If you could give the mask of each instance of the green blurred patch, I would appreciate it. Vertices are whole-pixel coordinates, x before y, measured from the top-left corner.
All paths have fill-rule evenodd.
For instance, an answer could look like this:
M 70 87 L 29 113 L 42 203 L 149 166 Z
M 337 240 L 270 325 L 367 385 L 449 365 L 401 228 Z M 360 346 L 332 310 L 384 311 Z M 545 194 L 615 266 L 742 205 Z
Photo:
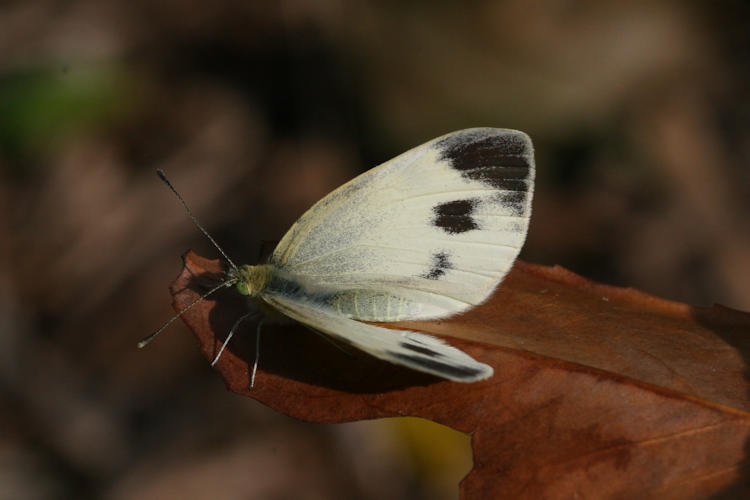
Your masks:
M 17 173 L 56 148 L 65 137 L 88 130 L 105 126 L 120 118 L 131 109 L 135 97 L 134 82 L 120 66 L 93 64 L 72 64 L 68 66 L 42 67 L 0 74 L 0 153 Z

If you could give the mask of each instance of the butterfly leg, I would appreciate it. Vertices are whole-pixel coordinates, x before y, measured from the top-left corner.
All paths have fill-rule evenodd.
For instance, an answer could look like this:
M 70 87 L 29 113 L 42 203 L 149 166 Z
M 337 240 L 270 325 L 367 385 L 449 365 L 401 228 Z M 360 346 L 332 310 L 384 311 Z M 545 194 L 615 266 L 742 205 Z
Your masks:
M 256 343 L 255 358 L 252 370 L 250 385 L 251 390 L 254 386 L 254 382 L 259 360 L 259 351 L 261 331 L 261 327 L 263 323 L 263 318 L 261 318 L 258 323 L 256 329 Z
M 214 366 L 221 356 L 235 332 L 240 323 L 249 317 L 257 315 L 257 312 L 252 311 L 246 314 L 239 318 L 234 324 L 230 330 L 228 335 L 214 359 L 211 363 L 212 368 Z

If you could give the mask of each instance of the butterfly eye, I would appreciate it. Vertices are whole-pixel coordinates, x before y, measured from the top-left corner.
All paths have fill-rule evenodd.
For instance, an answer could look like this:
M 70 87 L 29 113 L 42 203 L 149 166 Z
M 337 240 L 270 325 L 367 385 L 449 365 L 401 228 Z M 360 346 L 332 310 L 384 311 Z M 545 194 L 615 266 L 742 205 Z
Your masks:
M 235 289 L 242 295 L 250 295 L 250 292 L 246 283 L 241 281 L 235 285 Z

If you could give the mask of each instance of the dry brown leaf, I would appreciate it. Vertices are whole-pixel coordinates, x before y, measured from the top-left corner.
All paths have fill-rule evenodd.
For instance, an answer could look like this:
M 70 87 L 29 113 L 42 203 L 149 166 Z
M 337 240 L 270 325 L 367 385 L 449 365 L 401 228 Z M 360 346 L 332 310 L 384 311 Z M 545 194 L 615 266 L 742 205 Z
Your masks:
M 216 366 L 230 390 L 250 396 L 288 415 L 312 422 L 339 422 L 382 417 L 416 415 L 471 434 L 475 466 L 459 487 L 462 499 L 511 498 L 681 498 L 736 497 L 750 492 L 745 476 L 745 451 L 750 433 L 750 405 L 745 361 L 750 353 L 750 314 L 718 306 L 697 307 L 664 300 L 638 291 L 597 284 L 559 267 L 547 267 L 518 261 L 489 302 L 455 318 L 439 321 L 386 324 L 436 334 L 481 361 L 493 366 L 496 374 L 489 380 L 471 384 L 454 383 L 386 363 L 363 354 L 347 354 L 304 328 L 264 326 L 259 370 L 253 390 L 248 387 L 255 342 L 254 325 L 243 325 Z M 235 320 L 246 310 L 245 297 L 226 289 L 182 316 L 199 339 L 204 356 L 212 360 Z M 206 281 L 224 271 L 220 263 L 188 252 L 182 273 L 172 286 L 175 309 L 182 308 L 204 291 Z

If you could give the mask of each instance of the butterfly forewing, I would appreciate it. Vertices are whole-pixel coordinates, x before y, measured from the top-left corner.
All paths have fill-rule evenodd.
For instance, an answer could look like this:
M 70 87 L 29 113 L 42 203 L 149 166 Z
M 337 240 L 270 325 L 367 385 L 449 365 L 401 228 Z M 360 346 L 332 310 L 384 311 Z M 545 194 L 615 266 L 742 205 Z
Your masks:
M 417 147 L 359 176 L 319 201 L 298 220 L 280 242 L 270 261 L 288 276 L 312 289 L 324 290 L 329 304 L 335 311 L 351 318 L 375 321 L 439 318 L 455 314 L 484 301 L 509 270 L 523 245 L 528 229 L 534 178 L 533 147 L 527 135 L 515 130 L 478 128 L 451 133 Z

